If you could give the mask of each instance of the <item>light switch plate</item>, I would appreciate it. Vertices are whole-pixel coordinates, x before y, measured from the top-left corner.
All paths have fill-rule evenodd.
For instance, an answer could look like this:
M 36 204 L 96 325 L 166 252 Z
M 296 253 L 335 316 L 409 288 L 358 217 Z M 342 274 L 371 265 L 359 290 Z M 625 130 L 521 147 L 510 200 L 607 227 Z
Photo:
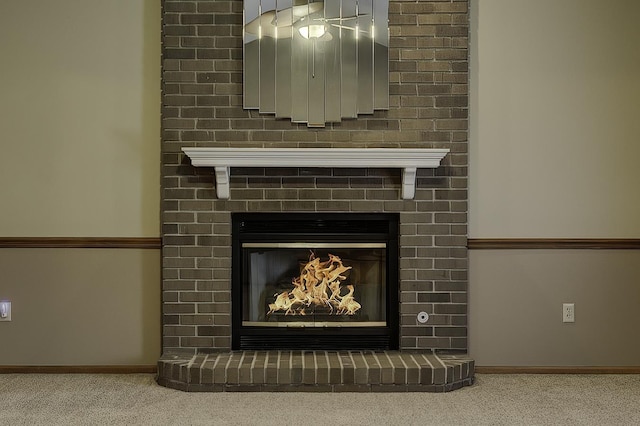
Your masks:
M 0 301 L 0 322 L 7 321 L 11 321 L 11 302 L 7 301 Z

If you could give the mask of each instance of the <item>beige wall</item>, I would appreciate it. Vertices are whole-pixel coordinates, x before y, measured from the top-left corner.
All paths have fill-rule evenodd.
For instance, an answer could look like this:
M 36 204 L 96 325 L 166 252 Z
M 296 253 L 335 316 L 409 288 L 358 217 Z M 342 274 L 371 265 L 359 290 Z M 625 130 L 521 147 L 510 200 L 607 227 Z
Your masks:
M 472 0 L 472 29 L 470 238 L 535 237 L 640 237 L 640 198 L 635 195 L 640 173 L 634 163 L 640 154 L 639 51 L 635 46 L 640 34 L 633 18 L 640 15 L 640 3 L 630 0 Z M 3 2 L 0 24 L 1 73 L 2 154 L 0 158 L 0 199 L 4 200 L 0 236 L 158 236 L 160 4 L 152 0 Z M 470 351 L 480 365 L 637 365 L 638 351 L 630 324 L 638 324 L 638 252 L 584 251 L 472 251 L 470 261 Z M 46 365 L 149 364 L 156 361 L 159 349 L 159 252 L 154 250 L 2 249 L 0 253 L 0 297 L 14 301 L 13 322 L 0 324 L 4 347 L 0 365 Z M 576 324 L 560 323 L 561 303 L 576 302 Z
M 640 315 L 640 251 L 588 250 L 520 250 L 490 251 L 480 250 L 471 252 L 470 266 L 471 274 L 469 313 L 470 351 L 478 366 L 640 366 L 640 340 L 636 338 Z M 562 323 L 562 303 L 575 303 L 575 323 Z
M 3 1 L 0 7 L 0 114 L 2 149 L 0 156 L 0 237 L 159 237 L 160 82 L 160 2 L 153 0 L 25 0 Z M 0 248 L 0 299 L 13 301 L 12 322 L 0 322 L 0 365 L 154 365 L 160 354 L 160 251 L 156 249 L 22 249 Z
M 640 169 L 636 164 L 640 155 L 640 78 L 640 49 L 636 48 L 640 37 L 640 3 L 633 0 L 479 0 L 471 2 L 471 27 L 470 238 L 640 238 L 640 199 L 637 195 L 640 182 Z M 640 323 L 639 251 L 548 250 L 479 250 L 470 252 L 470 352 L 479 366 L 597 366 L 640 365 L 640 345 L 633 338 L 635 326 Z M 562 303 L 576 303 L 576 323 L 561 323 Z
M 12 322 L 0 323 L 3 349 L 0 353 L 0 365 L 154 365 L 159 358 L 160 344 L 160 254 L 158 250 L 68 249 L 0 249 L 0 268 L 2 272 L 3 294 L 9 295 L 12 302 Z
M 640 183 L 640 168 L 636 165 L 640 154 L 640 89 L 640 50 L 637 45 L 640 38 L 640 2 L 633 0 L 471 0 L 472 11 L 471 44 L 471 127 L 470 238 L 516 238 L 520 237 L 555 238 L 640 238 L 640 200 L 636 188 Z
M 3 204 L 0 236 L 127 237 L 159 235 L 160 45 L 160 4 L 151 0 L 55 0 L 3 1 L 0 13 L 0 51 L 4 54 L 0 66 L 0 119 L 2 123 L 2 153 L 0 157 L 0 198 Z

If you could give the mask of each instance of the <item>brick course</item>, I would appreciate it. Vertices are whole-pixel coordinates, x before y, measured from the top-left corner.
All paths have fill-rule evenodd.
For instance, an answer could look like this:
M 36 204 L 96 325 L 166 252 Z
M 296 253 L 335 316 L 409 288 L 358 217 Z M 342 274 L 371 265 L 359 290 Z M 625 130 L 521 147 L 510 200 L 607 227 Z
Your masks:
M 401 350 L 466 350 L 467 235 L 468 97 L 468 1 L 390 1 L 390 109 L 317 129 L 242 109 L 242 1 L 191 1 L 163 0 L 162 190 L 164 352 L 205 352 L 230 349 L 230 213 L 246 211 L 400 212 L 401 230 L 400 288 Z M 193 168 L 179 149 L 191 147 L 363 147 L 449 148 L 451 152 L 437 170 L 418 170 L 416 200 L 400 199 L 401 178 L 397 169 L 235 168 L 231 170 L 231 199 L 219 200 L 215 198 L 213 170 Z M 432 315 L 427 326 L 418 325 L 414 315 L 423 310 Z

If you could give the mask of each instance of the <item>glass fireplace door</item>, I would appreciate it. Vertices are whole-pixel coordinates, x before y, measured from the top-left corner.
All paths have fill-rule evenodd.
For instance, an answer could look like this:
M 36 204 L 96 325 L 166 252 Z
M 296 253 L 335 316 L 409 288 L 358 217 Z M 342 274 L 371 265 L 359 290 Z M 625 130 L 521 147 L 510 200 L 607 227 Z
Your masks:
M 387 292 L 386 275 L 386 243 L 320 243 L 316 242 L 278 243 L 242 243 L 244 265 L 243 288 L 244 301 L 242 325 L 258 327 L 386 327 L 386 296 Z

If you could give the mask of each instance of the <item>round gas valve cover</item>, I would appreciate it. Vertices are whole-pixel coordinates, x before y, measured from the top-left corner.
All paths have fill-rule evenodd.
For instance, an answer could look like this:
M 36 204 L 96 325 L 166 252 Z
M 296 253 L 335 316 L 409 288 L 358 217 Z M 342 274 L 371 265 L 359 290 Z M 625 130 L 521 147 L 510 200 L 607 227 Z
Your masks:
M 417 319 L 419 323 L 423 324 L 427 322 L 429 318 L 429 314 L 423 311 L 417 314 Z

